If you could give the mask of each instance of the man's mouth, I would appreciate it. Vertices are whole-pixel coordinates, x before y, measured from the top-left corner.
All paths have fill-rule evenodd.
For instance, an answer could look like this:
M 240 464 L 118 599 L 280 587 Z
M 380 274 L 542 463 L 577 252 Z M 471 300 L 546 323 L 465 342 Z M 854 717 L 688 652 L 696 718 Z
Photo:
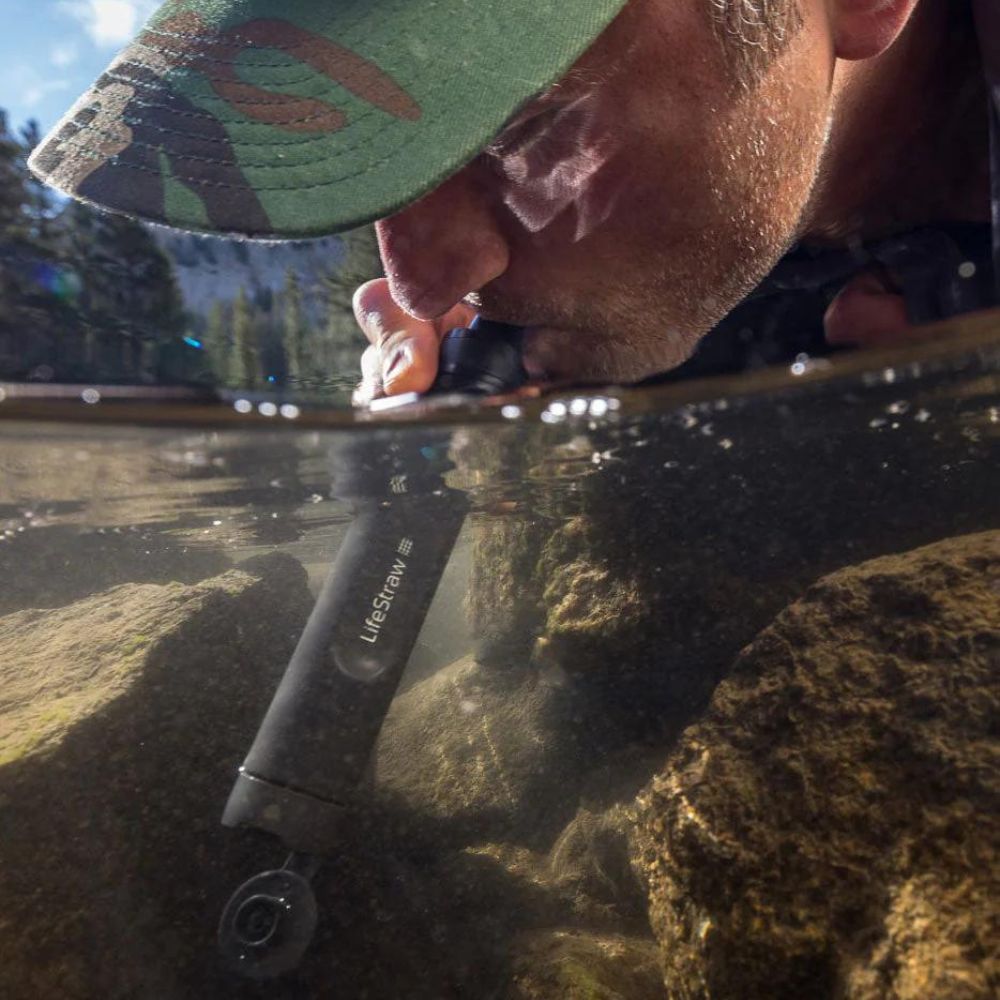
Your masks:
M 461 302 L 476 310 L 477 314 L 490 321 L 521 327 L 524 333 L 522 362 L 530 378 L 536 381 L 547 381 L 560 376 L 554 373 L 550 363 L 555 360 L 553 351 L 544 345 L 555 340 L 565 344 L 572 335 L 569 331 L 526 319 L 526 315 L 515 310 L 504 309 L 494 310 L 485 308 L 480 293 L 476 292 L 465 296 Z

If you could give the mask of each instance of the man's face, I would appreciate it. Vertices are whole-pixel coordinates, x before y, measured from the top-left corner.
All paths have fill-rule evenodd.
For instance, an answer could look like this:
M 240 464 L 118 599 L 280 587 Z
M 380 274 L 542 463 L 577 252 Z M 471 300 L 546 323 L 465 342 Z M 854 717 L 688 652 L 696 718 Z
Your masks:
M 833 58 L 821 0 L 802 3 L 803 24 L 781 53 L 751 84 L 740 85 L 733 58 L 716 36 L 710 0 L 633 0 L 564 79 L 516 117 L 489 149 L 445 184 L 377 227 L 393 300 L 411 315 L 433 320 L 464 299 L 489 318 L 529 326 L 528 369 L 554 376 L 632 379 L 677 365 L 704 334 L 765 275 L 800 230 L 825 142 Z

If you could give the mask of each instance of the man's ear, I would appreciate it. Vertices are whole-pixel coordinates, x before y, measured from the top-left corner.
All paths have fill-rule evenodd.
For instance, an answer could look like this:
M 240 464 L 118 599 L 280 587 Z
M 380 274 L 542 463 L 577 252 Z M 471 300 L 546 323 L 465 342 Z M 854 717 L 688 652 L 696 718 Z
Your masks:
M 861 60 L 878 56 L 890 47 L 905 27 L 919 0 L 829 0 L 835 57 L 847 60 Z

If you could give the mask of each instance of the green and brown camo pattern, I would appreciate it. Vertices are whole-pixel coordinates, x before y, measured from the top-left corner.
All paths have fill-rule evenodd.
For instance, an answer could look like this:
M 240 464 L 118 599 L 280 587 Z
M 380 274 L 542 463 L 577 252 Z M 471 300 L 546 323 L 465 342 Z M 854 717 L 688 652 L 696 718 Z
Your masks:
M 182 228 L 269 238 L 290 238 L 335 232 L 399 209 L 476 154 L 517 107 L 561 74 L 620 8 L 625 0 L 414 0 L 172 0 L 162 8 L 33 154 L 29 165 L 39 177 L 65 193 L 111 210 Z
M 164 196 L 165 178 L 160 160 L 163 155 L 174 175 L 200 199 L 213 230 L 272 234 L 274 226 L 242 168 L 224 125 L 169 85 L 169 72 L 180 67 L 203 74 L 216 94 L 241 116 L 287 133 L 330 134 L 345 126 L 346 114 L 327 102 L 275 93 L 241 79 L 235 61 L 246 46 L 275 49 L 293 57 L 398 120 L 418 121 L 422 112 L 416 101 L 378 66 L 341 45 L 278 18 L 258 18 L 221 31 L 212 31 L 196 11 L 179 11 L 147 27 L 99 79 L 73 115 L 33 158 L 33 167 L 63 192 L 100 204 L 113 204 L 119 199 L 120 170 L 133 171 L 129 181 L 135 213 L 152 221 L 169 223 Z

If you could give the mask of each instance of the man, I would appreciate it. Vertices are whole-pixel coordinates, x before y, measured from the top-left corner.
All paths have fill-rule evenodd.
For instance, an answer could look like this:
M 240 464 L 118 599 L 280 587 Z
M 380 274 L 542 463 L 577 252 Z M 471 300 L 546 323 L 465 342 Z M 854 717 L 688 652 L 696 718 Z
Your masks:
M 387 278 L 359 289 L 355 311 L 372 345 L 364 356 L 361 398 L 427 388 L 434 377 L 439 338 L 475 314 L 527 326 L 525 365 L 534 376 L 634 380 L 679 364 L 796 242 L 853 245 L 934 223 L 987 221 L 989 177 L 985 104 L 970 3 L 953 0 L 643 0 L 560 3 L 407 4 L 405 11 L 316 2 L 221 4 L 176 0 L 165 7 L 33 157 L 33 169 L 68 192 L 131 213 L 192 228 L 274 237 L 313 235 L 380 217 L 379 236 Z M 911 324 L 891 271 L 875 254 L 873 265 L 847 284 L 826 315 L 830 341 L 895 342 Z M 987 17 L 995 13 L 991 0 L 976 0 Z
M 986 220 L 989 214 L 986 127 L 968 5 L 947 2 L 848 4 L 808 1 L 756 4 L 757 22 L 750 4 L 724 4 L 721 42 L 704 3 L 631 2 L 561 84 L 535 105 L 485 155 L 430 195 L 378 226 L 388 278 L 358 290 L 357 317 L 373 345 L 364 359 L 365 393 L 425 390 L 434 375 L 437 337 L 481 310 L 490 317 L 532 325 L 527 358 L 536 376 L 638 378 L 682 362 L 700 337 L 753 288 L 794 240 L 843 244 L 943 220 Z M 847 285 L 826 314 L 826 335 L 831 342 L 894 343 L 910 328 L 902 297 L 875 271 L 866 271 Z M 536 207 L 539 187 L 557 203 L 564 184 L 572 190 L 570 209 L 538 226 L 521 203 Z M 570 161 L 569 178 L 545 173 L 556 154 L 555 175 Z

